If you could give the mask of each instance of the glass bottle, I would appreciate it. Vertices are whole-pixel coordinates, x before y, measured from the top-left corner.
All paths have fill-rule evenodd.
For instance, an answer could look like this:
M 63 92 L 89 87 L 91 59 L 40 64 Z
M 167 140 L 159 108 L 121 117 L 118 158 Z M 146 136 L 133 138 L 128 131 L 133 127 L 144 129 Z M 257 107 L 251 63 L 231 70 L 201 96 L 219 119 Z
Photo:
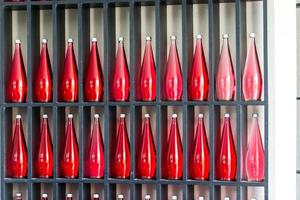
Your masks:
M 51 136 L 48 124 L 48 117 L 45 113 L 42 117 L 42 119 L 40 127 L 40 139 L 38 145 L 37 153 L 35 161 L 36 175 L 38 177 L 43 178 L 47 178 L 52 177 L 53 169 L 53 150 Z
M 35 81 L 33 86 L 34 88 L 34 100 L 38 102 L 48 102 L 52 101 L 52 91 L 53 89 L 51 65 L 49 57 L 47 45 L 47 41 L 46 39 L 42 39 L 42 47 L 41 52 L 39 65 L 37 71 L 35 78 Z
M 149 114 L 145 114 L 144 124 L 143 129 L 141 142 L 140 149 L 138 149 L 137 154 L 137 173 L 139 178 L 146 179 L 150 179 L 155 177 L 156 167 L 156 153 L 152 132 L 150 121 L 150 116 Z
M 173 114 L 172 116 L 172 120 L 170 130 L 168 142 L 167 147 L 167 156 L 165 165 L 166 164 L 167 165 L 166 169 L 167 175 L 167 179 L 180 179 L 182 178 L 183 164 L 183 153 L 181 140 L 178 125 L 177 118 L 177 114 Z
M 149 195 L 145 195 L 144 200 L 151 200 L 151 196 Z
M 124 39 L 123 37 L 119 37 L 118 41 L 117 56 L 116 54 L 115 66 L 112 78 L 110 90 L 111 94 L 111 99 L 114 101 L 128 101 L 130 92 L 130 78 L 126 57 L 124 47 Z
M 93 196 L 93 200 L 100 200 L 100 195 L 98 193 L 94 193 Z
M 139 99 L 143 101 L 155 101 L 156 97 L 156 71 L 152 48 L 151 43 L 151 37 L 147 35 L 146 40 L 146 44 L 142 65 L 140 69 L 139 76 L 138 85 L 138 89 Z
M 216 157 L 217 157 L 216 164 L 216 169 L 217 179 L 221 180 L 230 181 L 235 180 L 236 175 L 237 161 L 237 157 L 233 138 L 230 120 L 230 116 L 227 112 L 224 116 L 224 120 L 223 125 L 221 138 L 219 144 L 219 146 Z
M 196 44 L 193 61 L 193 65 L 190 71 L 188 79 L 188 88 L 189 100 L 194 100 L 203 101 L 207 100 L 209 92 L 209 78 L 203 49 L 202 40 L 202 36 L 197 34 L 196 39 Z
M 22 200 L 22 194 L 20 193 L 16 193 L 15 198 L 15 200 Z
M 99 114 L 95 114 L 94 117 L 94 121 L 92 126 L 92 130 L 90 136 L 90 138 L 86 160 L 86 173 L 88 177 L 93 178 L 102 178 L 104 175 L 104 167 L 105 163 L 104 154 L 104 147 L 103 143 L 102 136 L 99 119 Z
M 15 47 L 14 54 L 11 66 L 6 85 L 6 89 L 7 101 L 12 102 L 24 102 L 26 101 L 27 93 L 27 82 L 26 73 L 23 61 L 21 49 L 21 41 L 16 39 L 15 43 Z
M 102 101 L 103 91 L 104 90 L 103 77 L 100 60 L 99 57 L 97 45 L 97 39 L 93 37 L 92 42 L 91 49 L 90 53 L 89 58 L 84 85 L 84 91 L 85 101 Z
M 117 196 L 117 200 L 124 200 L 124 195 L 122 194 L 118 194 Z
M 176 101 L 181 100 L 182 96 L 183 82 L 182 74 L 179 60 L 178 55 L 176 44 L 176 36 L 171 36 L 171 43 L 169 51 L 169 55 L 168 59 L 164 76 L 163 88 L 165 101 L 166 100 L 171 101 Z
M 60 97 L 61 101 L 69 102 L 73 102 L 77 101 L 78 95 L 78 81 L 77 68 L 73 47 L 73 41 L 70 37 L 70 39 L 68 39 L 67 50 L 64 66 L 62 74 L 61 82 L 60 87 Z
M 74 178 L 78 176 L 78 165 L 79 161 L 78 154 L 78 146 L 77 142 L 76 135 L 73 123 L 73 116 L 72 114 L 68 114 L 65 131 L 65 137 L 62 154 L 60 161 L 60 168 L 61 176 L 62 176 L 66 178 Z
M 130 174 L 130 146 L 126 127 L 125 118 L 125 114 L 120 114 L 120 117 L 118 131 L 115 142 L 113 155 L 112 159 L 113 173 L 112 175 L 116 178 L 120 178 L 124 179 L 129 178 Z
M 67 193 L 69 194 L 66 194 L 66 200 L 72 200 L 73 199 L 73 195 L 71 193 Z
M 48 194 L 44 193 L 41 195 L 41 200 L 48 200 Z
M 21 115 L 16 115 L 15 127 L 12 142 L 10 149 L 10 155 L 8 158 L 9 167 L 8 165 L 8 171 L 11 171 L 10 176 L 14 178 L 25 178 L 27 175 L 27 166 L 28 162 L 27 155 L 27 149 L 25 140 L 22 126 Z
M 254 113 L 256 114 L 253 114 L 252 123 L 249 131 L 250 131 L 248 135 L 248 147 L 245 159 L 245 165 L 246 173 L 248 181 L 263 181 L 264 179 L 265 160 L 263 143 L 262 142 L 260 130 L 258 122 L 258 114 Z
M 215 83 L 216 95 L 216 99 L 219 100 L 226 100 L 228 101 L 233 100 L 235 93 L 235 78 L 233 66 L 230 52 L 228 38 L 228 34 L 223 34 L 223 44 L 221 53 L 218 66 Z
M 255 42 L 255 33 L 250 33 L 249 36 L 250 38 L 250 42 L 246 59 L 245 64 L 245 66 L 242 79 L 244 99 L 247 101 L 252 100 L 260 100 L 261 97 L 263 84 L 261 71 Z
M 204 122 L 204 117 L 202 113 L 201 112 L 198 116 L 198 122 L 196 132 L 196 136 L 195 134 L 193 145 L 192 147 L 190 161 L 189 165 L 190 169 L 190 178 L 192 179 L 207 180 L 209 177 L 210 167 L 210 163 L 209 148 L 206 133 Z

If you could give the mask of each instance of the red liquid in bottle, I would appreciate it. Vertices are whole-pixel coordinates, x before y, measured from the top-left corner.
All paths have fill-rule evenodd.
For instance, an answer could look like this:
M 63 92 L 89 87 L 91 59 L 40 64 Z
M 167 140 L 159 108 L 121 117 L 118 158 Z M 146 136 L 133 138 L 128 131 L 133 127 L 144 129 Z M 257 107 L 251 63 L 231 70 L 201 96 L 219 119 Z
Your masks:
M 103 83 L 103 76 L 97 46 L 97 42 L 96 38 L 92 38 L 92 45 L 90 54 L 89 59 L 89 61 L 86 74 L 84 86 L 84 92 L 85 100 L 88 101 L 100 101 L 102 100 L 104 84 Z
M 230 120 L 230 116 L 229 114 L 225 114 L 224 123 L 223 125 L 221 139 L 219 144 L 219 148 L 216 157 L 217 157 L 216 164 L 216 171 L 217 179 L 221 180 L 230 181 L 235 180 L 236 176 L 237 161 L 237 157 L 231 128 Z
M 255 42 L 255 35 L 254 33 L 250 33 L 250 43 L 246 59 L 242 82 L 243 86 L 243 90 L 244 98 L 246 101 L 253 100 L 260 100 L 262 92 L 262 84 L 263 86 L 262 80 L 262 76 L 259 63 L 256 47 Z
M 209 79 L 206 64 L 205 57 L 202 44 L 202 39 L 201 35 L 197 35 L 196 46 L 193 61 L 193 65 L 190 71 L 188 83 L 189 100 L 196 100 L 203 101 L 207 100 L 209 91 Z
M 248 138 L 249 138 L 247 151 L 245 161 L 246 170 L 247 178 L 250 181 L 263 181 L 265 177 L 264 174 L 265 165 L 265 161 L 264 150 L 260 132 L 258 121 L 258 116 L 257 114 L 253 114 L 253 119 Z
M 53 169 L 53 155 L 52 142 L 49 128 L 48 123 L 48 117 L 47 115 L 43 115 L 40 128 L 40 138 L 35 161 L 36 176 L 42 178 L 47 178 L 52 177 Z
M 228 35 L 224 33 L 223 38 L 223 44 L 217 71 L 215 83 L 216 95 L 216 99 L 219 100 L 225 100 L 230 101 L 228 100 L 233 100 L 235 93 L 235 78 L 230 51 L 228 41 Z
M 146 44 L 142 65 L 139 74 L 138 86 L 139 92 L 138 90 L 139 98 L 140 100 L 145 101 L 155 101 L 156 97 L 156 72 L 151 43 L 151 37 L 146 37 Z
M 25 178 L 27 175 L 27 166 L 28 162 L 27 155 L 27 149 L 22 126 L 21 115 L 16 115 L 16 117 L 15 128 L 12 142 L 10 151 L 10 155 L 8 158 L 9 167 L 8 165 L 8 171 L 10 171 L 10 176 L 14 178 Z
M 126 127 L 125 118 L 125 114 L 120 114 L 120 118 L 119 123 L 118 132 L 116 136 L 116 141 L 114 147 L 115 148 L 113 153 L 112 160 L 113 176 L 116 178 L 120 178 L 124 179 L 129 178 L 130 174 L 130 146 Z
M 137 170 L 138 177 L 144 179 L 150 179 L 155 177 L 156 165 L 156 154 L 151 127 L 150 120 L 150 116 L 149 114 L 145 114 L 144 125 L 142 134 L 141 145 L 137 152 Z
M 198 121 L 194 143 L 192 147 L 191 156 L 189 161 L 190 161 L 189 165 L 190 169 L 190 178 L 193 179 L 206 180 L 209 178 L 210 166 L 209 146 L 208 145 L 207 139 L 204 122 L 203 115 L 204 114 L 199 114 Z
M 180 135 L 177 120 L 177 114 L 172 114 L 172 119 L 170 131 L 167 148 L 167 155 L 165 165 L 166 163 L 166 178 L 169 179 L 180 179 L 182 178 L 183 166 L 183 153 Z
M 181 100 L 182 96 L 183 82 L 182 74 L 179 60 L 178 55 L 176 44 L 176 38 L 175 36 L 171 36 L 171 45 L 170 47 L 168 60 L 164 76 L 163 85 L 164 96 L 165 100 L 172 101 L 176 101 Z
M 110 90 L 111 95 L 111 99 L 114 101 L 128 101 L 130 92 L 130 81 L 129 74 L 124 47 L 124 38 L 120 37 L 119 40 L 117 53 L 116 57 L 115 66 L 114 72 L 112 78 Z
M 16 40 L 14 54 L 11 66 L 10 73 L 9 72 L 6 88 L 7 101 L 12 102 L 24 102 L 26 101 L 27 91 L 27 81 L 25 69 L 22 56 L 21 48 L 21 44 L 20 40 Z
M 78 165 L 79 161 L 78 154 L 78 146 L 74 127 L 73 122 L 73 115 L 69 113 L 68 118 L 66 124 L 66 128 L 65 137 L 62 154 L 60 161 L 60 170 L 61 176 L 65 177 L 66 178 L 74 178 L 78 176 Z
M 69 102 L 73 102 L 77 101 L 78 95 L 78 81 L 77 68 L 73 47 L 73 40 L 68 38 L 67 51 L 64 66 L 62 74 L 62 77 L 59 90 L 60 90 L 60 97 L 61 101 Z
M 33 84 L 34 90 L 34 100 L 38 102 L 48 102 L 52 101 L 52 74 L 50 61 L 47 46 L 47 40 L 43 38 L 42 43 L 42 47 L 39 66 L 36 75 L 34 85 Z
M 91 133 L 88 152 L 86 159 L 86 173 L 88 177 L 93 178 L 103 178 L 104 174 L 104 167 L 105 163 L 104 154 L 104 148 L 101 131 L 99 119 L 99 115 L 95 113 L 94 118 L 94 120 Z

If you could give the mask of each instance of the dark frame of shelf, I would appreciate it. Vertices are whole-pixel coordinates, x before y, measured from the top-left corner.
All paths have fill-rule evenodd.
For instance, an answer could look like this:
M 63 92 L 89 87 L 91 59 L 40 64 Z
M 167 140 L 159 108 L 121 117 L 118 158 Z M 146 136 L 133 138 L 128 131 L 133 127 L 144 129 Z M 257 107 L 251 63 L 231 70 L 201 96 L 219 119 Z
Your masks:
M 0 0 L 0 64 L 6 68 L 10 66 L 11 54 L 6 47 L 11 50 L 11 34 L 7 34 L 7 29 L 11 28 L 11 19 L 8 12 L 21 9 L 26 10 L 27 16 L 27 64 L 28 98 L 27 103 L 5 103 L 5 70 L 0 70 L 0 105 L 1 109 L 0 120 L 0 128 L 4 137 L 0 137 L 1 169 L 1 199 L 11 199 L 10 189 L 12 184 L 26 184 L 28 193 L 27 199 L 38 199 L 34 185 L 44 183 L 51 185 L 54 199 L 62 199 L 60 192 L 63 183 L 77 184 L 79 199 L 87 199 L 85 192 L 86 184 L 102 184 L 104 189 L 104 199 L 109 200 L 114 199 L 115 184 L 126 184 L 130 189 L 130 199 L 134 200 L 138 198 L 137 186 L 143 184 L 156 185 L 156 199 L 160 200 L 165 199 L 164 185 L 181 185 L 184 200 L 192 199 L 191 195 L 190 186 L 197 185 L 202 185 L 209 188 L 210 200 L 219 199 L 220 186 L 231 186 L 236 188 L 236 200 L 243 200 L 242 191 L 244 187 L 264 187 L 264 199 L 268 200 L 268 79 L 268 61 L 267 0 L 261 0 L 263 4 L 263 46 L 264 66 L 260 66 L 264 72 L 264 101 L 245 102 L 242 97 L 241 84 L 242 63 L 246 53 L 245 41 L 247 41 L 246 24 L 246 0 L 180 0 L 176 1 L 166 0 L 65 0 L 42 1 L 6 2 Z M 210 75 L 210 80 L 214 80 L 215 67 L 218 63 L 219 49 L 219 3 L 235 3 L 235 19 L 236 45 L 231 48 L 236 48 L 236 58 L 235 62 L 236 68 L 237 97 L 235 101 L 225 102 L 215 100 L 214 91 L 210 93 L 209 101 L 203 102 L 197 102 L 189 101 L 187 95 L 187 81 L 183 82 L 183 96 L 182 101 L 176 102 L 161 101 L 160 73 L 164 63 L 164 46 L 166 38 L 165 28 L 166 22 L 166 12 L 165 5 L 180 5 L 182 18 L 182 42 L 182 65 L 184 81 L 188 78 L 188 66 L 192 63 L 189 54 L 193 49 L 193 25 L 188 19 L 193 14 L 190 10 L 192 4 L 206 4 L 208 8 L 208 41 L 209 51 L 207 58 Z M 149 106 L 154 107 L 156 114 L 157 165 L 156 180 L 141 180 L 135 178 L 135 142 L 131 142 L 131 178 L 124 180 L 109 178 L 109 147 L 112 121 L 115 117 L 110 113 L 117 106 L 124 106 L 129 108 L 130 118 L 130 141 L 135 141 L 136 127 L 135 117 L 141 106 Z M 58 155 L 58 128 L 63 125 L 58 116 L 61 109 L 68 107 L 73 107 L 77 110 L 79 125 L 78 137 L 80 161 L 79 172 L 79 177 L 75 179 L 65 179 L 59 177 L 58 168 L 58 156 L 55 156 L 53 178 L 47 179 L 34 178 L 31 166 L 33 162 L 32 149 L 33 132 L 35 124 L 33 110 L 45 107 L 51 110 L 52 118 L 54 155 Z M 155 32 L 156 38 L 155 45 L 156 51 L 155 55 L 157 76 L 157 100 L 153 102 L 142 102 L 134 100 L 135 90 L 134 85 L 136 67 L 140 62 L 135 47 L 140 45 L 140 23 L 139 19 L 140 13 L 138 7 L 148 5 L 155 6 Z M 113 12 L 111 12 L 112 7 L 125 5 L 129 8 L 130 34 L 129 42 L 130 46 L 130 61 L 129 65 L 131 76 L 130 100 L 126 102 L 112 102 L 109 98 L 109 69 L 112 65 L 115 53 L 114 37 L 110 35 L 114 28 L 110 28 Z M 104 45 L 97 47 L 103 49 L 104 98 L 102 102 L 84 102 L 83 97 L 83 73 L 86 63 L 86 53 L 89 49 L 89 36 L 83 29 L 86 18 L 85 9 L 89 7 L 102 7 L 103 17 Z M 248 182 L 241 179 L 241 139 L 244 129 L 242 121 L 244 114 L 243 109 L 249 105 L 260 106 L 264 108 L 264 133 L 265 161 L 265 182 Z M 37 20 L 35 11 L 39 9 L 50 9 L 52 14 L 53 44 L 53 53 L 52 67 L 53 73 L 53 101 L 49 103 L 37 103 L 32 100 L 32 85 L 33 67 L 36 63 L 36 56 L 40 53 L 34 48 L 39 44 L 34 31 L 34 26 Z M 64 26 L 61 17 L 61 10 L 70 7 L 75 8 L 77 13 L 78 29 L 78 56 L 77 60 L 79 89 L 78 103 L 64 103 L 58 101 L 57 87 L 59 67 L 61 63 L 61 57 L 65 55 L 65 46 L 60 27 Z M 237 147 L 238 163 L 237 180 L 229 182 L 215 180 L 214 149 L 216 126 L 220 106 L 234 106 L 237 114 Z M 211 162 L 210 179 L 206 181 L 189 180 L 188 175 L 188 133 L 189 107 L 204 106 L 209 109 L 209 130 Z M 161 178 L 161 149 L 163 145 L 161 141 L 162 109 L 166 106 L 178 106 L 182 108 L 183 128 L 182 140 L 184 153 L 183 180 L 167 180 Z M 104 179 L 89 179 L 84 177 L 83 168 L 84 124 L 85 110 L 92 106 L 101 107 L 105 113 L 100 113 L 105 121 L 103 128 L 106 161 Z M 5 174 L 5 163 L 7 126 L 12 123 L 11 116 L 8 120 L 6 109 L 10 110 L 14 108 L 20 108 L 27 111 L 27 144 L 29 164 L 28 169 L 28 177 L 24 179 L 17 179 L 7 178 Z M 210 81 L 210 91 L 214 89 L 214 81 Z

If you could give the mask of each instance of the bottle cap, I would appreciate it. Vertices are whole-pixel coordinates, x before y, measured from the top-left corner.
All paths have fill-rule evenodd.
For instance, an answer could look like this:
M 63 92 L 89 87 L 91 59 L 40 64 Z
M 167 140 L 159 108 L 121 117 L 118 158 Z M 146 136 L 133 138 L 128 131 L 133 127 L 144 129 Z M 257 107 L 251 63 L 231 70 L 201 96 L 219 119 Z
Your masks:
M 230 198 L 229 197 L 225 197 L 224 200 L 230 200 Z
M 252 197 L 250 200 L 255 200 L 257 199 Z
M 119 37 L 118 40 L 119 42 L 123 42 L 124 41 L 124 37 Z
M 255 33 L 250 33 L 249 36 L 251 38 L 255 38 L 256 34 L 255 36 Z
M 253 113 L 252 117 L 254 118 L 258 118 L 258 114 L 257 113 Z
M 67 118 L 73 118 L 73 114 L 69 114 L 68 113 Z
M 44 198 L 48 198 L 48 195 L 45 193 L 43 193 L 41 197 Z
M 21 197 L 22 195 L 20 192 L 16 193 L 15 197 L 16 196 L 17 197 Z
M 94 118 L 99 119 L 99 114 L 94 114 Z
M 93 198 L 100 198 L 100 195 L 98 193 L 94 193 L 93 196 Z
M 97 42 L 97 38 L 93 37 L 91 41 L 93 42 Z
M 152 40 L 151 36 L 146 36 L 146 41 L 151 41 Z
M 145 116 L 145 118 L 150 118 L 150 114 L 148 113 L 146 113 Z
M 124 199 L 124 195 L 122 194 L 118 194 L 117 197 L 119 199 Z
M 17 114 L 16 117 L 16 119 L 21 119 L 21 115 L 19 114 Z
M 120 118 L 125 118 L 126 115 L 123 113 L 121 115 L 120 113 Z
M 203 118 L 204 116 L 204 114 L 203 113 L 199 113 L 198 116 L 198 118 Z
M 204 200 L 204 197 L 203 196 L 199 196 L 198 199 L 199 200 Z
M 196 35 L 196 39 L 202 39 L 202 35 L 201 34 L 197 34 L 199 35 Z
M 43 39 L 41 40 L 43 44 L 46 44 L 48 42 L 47 39 Z
M 175 35 L 171 35 L 170 38 L 172 40 L 176 40 L 176 36 Z
M 172 195 L 171 200 L 177 200 L 177 196 L 173 196 Z
M 229 35 L 227 34 L 223 34 L 223 39 L 228 39 L 229 37 Z
M 43 114 L 42 117 L 42 118 L 47 119 L 48 117 L 48 115 L 47 114 Z
M 71 38 L 69 38 L 68 41 L 68 43 L 73 43 L 73 39 Z
M 151 198 L 151 196 L 149 195 L 145 195 L 145 199 L 144 197 L 145 200 L 150 200 Z
M 70 193 L 69 193 L 65 196 L 68 198 L 72 198 L 72 194 Z
M 17 39 L 15 41 L 16 44 L 21 44 L 21 40 Z
M 225 113 L 224 116 L 225 118 L 229 118 L 230 116 L 230 114 L 229 113 Z
M 177 118 L 177 114 L 172 114 L 172 118 Z

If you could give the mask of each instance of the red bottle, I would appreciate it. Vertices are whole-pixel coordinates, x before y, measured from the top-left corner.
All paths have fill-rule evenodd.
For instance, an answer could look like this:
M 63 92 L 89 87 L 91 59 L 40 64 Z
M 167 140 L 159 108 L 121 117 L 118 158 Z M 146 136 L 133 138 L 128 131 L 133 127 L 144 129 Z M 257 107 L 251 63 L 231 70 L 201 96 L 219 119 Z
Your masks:
M 66 200 L 72 200 L 73 199 L 72 196 L 74 196 L 70 193 L 66 194 Z
M 100 195 L 96 193 L 94 194 L 93 195 L 93 200 L 100 200 Z
M 102 136 L 99 119 L 99 115 L 95 113 L 94 118 L 94 122 L 93 122 L 91 134 L 90 139 L 88 152 L 85 163 L 86 165 L 85 170 L 86 168 L 86 175 L 91 178 L 102 178 L 104 175 L 104 167 L 105 163 L 104 154 L 104 148 L 103 143 Z
M 129 178 L 130 174 L 130 146 L 126 127 L 125 118 L 125 114 L 120 114 L 120 118 L 119 123 L 118 132 L 116 136 L 116 142 L 115 142 L 113 154 L 112 159 L 112 163 L 113 173 L 112 175 L 116 178 L 120 178 L 124 179 Z
M 230 116 L 229 114 L 225 114 L 221 138 L 219 145 L 219 149 L 218 149 L 216 157 L 217 157 L 216 164 L 216 173 L 217 179 L 221 180 L 230 181 L 235 180 L 236 175 L 237 161 L 237 157 L 235 148 L 234 143 L 231 126 L 230 121 Z
M 52 101 L 52 89 L 53 91 L 52 84 L 52 76 L 51 65 L 48 52 L 47 45 L 47 40 L 43 38 L 42 43 L 42 48 L 40 57 L 40 61 L 35 80 L 33 87 L 34 87 L 34 100 L 38 102 L 48 102 Z
M 203 114 L 199 114 L 198 119 L 198 123 L 196 131 L 196 134 L 194 138 L 194 142 L 192 147 L 190 160 L 189 164 L 190 170 L 190 178 L 193 179 L 205 180 L 209 179 L 210 167 L 210 161 L 209 148 L 207 140 L 206 132 L 204 123 Z
M 20 193 L 16 193 L 15 198 L 15 200 L 22 200 L 22 194 Z
M 183 153 L 181 140 L 177 121 L 177 114 L 173 114 L 172 116 L 172 120 L 170 130 L 168 142 L 167 147 L 167 151 L 166 166 L 167 179 L 180 179 L 182 178 L 183 166 Z
M 44 193 L 41 195 L 41 200 L 48 200 L 48 194 Z
M 172 101 L 176 101 L 181 100 L 182 96 L 183 82 L 182 74 L 179 60 L 178 55 L 176 44 L 176 38 L 175 36 L 171 36 L 171 45 L 170 47 L 168 60 L 164 76 L 164 81 L 163 85 L 164 89 L 164 94 L 165 100 Z
M 8 78 L 6 87 L 7 101 L 12 102 L 24 102 L 26 101 L 27 91 L 27 81 L 26 74 L 23 61 L 21 49 L 21 42 L 20 40 L 16 40 L 14 54 L 10 71 Z
M 258 58 L 255 41 L 255 35 L 254 33 L 250 33 L 250 42 L 246 59 L 242 82 L 243 86 L 243 90 L 244 98 L 246 101 L 253 100 L 260 100 L 262 92 L 262 84 L 263 86 L 262 80 L 262 76 Z
M 253 119 L 248 138 L 249 138 L 248 145 L 247 154 L 246 152 L 245 162 L 247 178 L 250 181 L 263 181 L 265 177 L 264 175 L 265 163 L 264 150 L 260 132 L 258 121 L 258 116 L 257 114 L 253 114 Z
M 62 76 L 60 87 L 60 97 L 61 101 L 69 102 L 73 102 L 77 101 L 78 95 L 78 83 L 77 72 L 77 68 L 73 47 L 73 40 L 68 38 L 67 51 L 64 66 Z
M 47 115 L 43 115 L 41 124 L 40 129 L 40 139 L 38 147 L 38 149 L 35 161 L 36 175 L 38 177 L 43 178 L 47 178 L 52 177 L 53 171 L 53 155 L 52 142 L 49 128 L 48 123 L 48 117 Z
M 103 91 L 104 86 L 103 81 L 103 77 L 100 60 L 99 57 L 97 45 L 97 40 L 98 39 L 94 38 L 92 40 L 92 44 L 89 58 L 89 62 L 87 68 L 85 80 L 84 85 L 84 93 L 85 101 L 102 101 Z
M 25 178 L 27 175 L 27 166 L 28 162 L 27 157 L 27 151 L 26 144 L 23 132 L 21 117 L 21 115 L 16 115 L 15 128 L 11 147 L 9 152 L 11 154 L 8 158 L 9 167 L 8 165 L 8 171 L 10 171 L 10 176 L 14 178 Z
M 60 160 L 60 168 L 61 176 L 68 178 L 73 178 L 77 177 L 78 173 L 78 165 L 79 161 L 78 154 L 78 146 L 74 127 L 73 122 L 73 116 L 72 114 L 68 114 L 68 118 L 66 123 L 65 134 L 65 138 L 63 147 L 62 156 Z
M 143 129 L 141 142 L 140 149 L 138 149 L 137 154 L 137 159 L 136 164 L 138 177 L 144 179 L 150 179 L 155 177 L 156 165 L 156 152 L 154 143 L 153 138 L 150 121 L 150 116 L 149 114 L 145 114 L 144 125 Z
M 225 100 L 230 101 L 228 100 L 233 100 L 235 93 L 235 78 L 230 51 L 229 47 L 228 38 L 228 34 L 223 34 L 223 44 L 217 71 L 215 83 L 216 95 L 216 99 L 219 100 Z
M 129 74 L 126 57 L 124 49 L 124 42 L 123 44 L 124 39 L 125 38 L 121 37 L 119 39 L 117 52 L 114 72 L 112 78 L 110 90 L 111 92 L 111 99 L 114 101 L 128 101 L 130 92 L 130 81 Z
M 197 35 L 196 40 L 196 46 L 193 61 L 193 65 L 190 71 L 188 79 L 188 88 L 189 100 L 194 100 L 203 101 L 207 100 L 209 91 L 209 78 L 206 65 L 205 57 L 202 44 L 202 37 L 201 35 Z
M 155 101 L 156 97 L 156 71 L 152 48 L 151 43 L 151 37 L 147 36 L 149 37 L 146 37 L 146 44 L 142 65 L 139 74 L 138 86 L 139 92 L 138 91 L 139 97 L 139 99 L 143 101 Z

